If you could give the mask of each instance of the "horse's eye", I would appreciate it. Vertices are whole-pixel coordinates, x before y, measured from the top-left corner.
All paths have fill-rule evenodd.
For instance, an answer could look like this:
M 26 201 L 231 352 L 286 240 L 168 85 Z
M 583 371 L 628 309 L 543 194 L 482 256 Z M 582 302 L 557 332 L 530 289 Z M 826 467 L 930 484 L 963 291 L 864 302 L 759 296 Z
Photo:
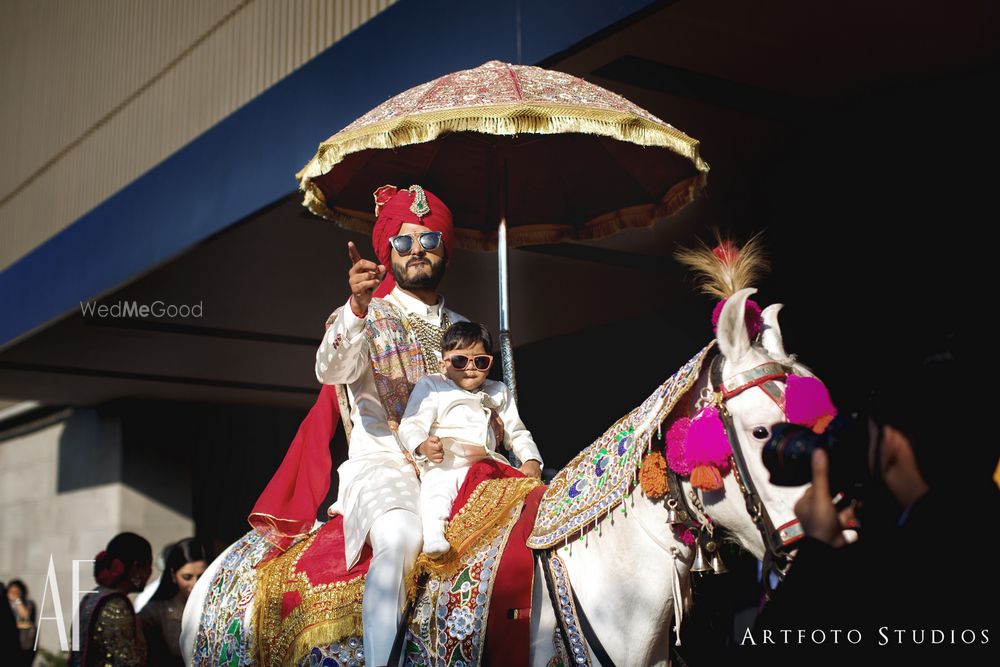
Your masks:
M 763 441 L 769 438 L 770 433 L 767 427 L 762 426 L 758 426 L 753 429 L 752 434 L 755 439 Z

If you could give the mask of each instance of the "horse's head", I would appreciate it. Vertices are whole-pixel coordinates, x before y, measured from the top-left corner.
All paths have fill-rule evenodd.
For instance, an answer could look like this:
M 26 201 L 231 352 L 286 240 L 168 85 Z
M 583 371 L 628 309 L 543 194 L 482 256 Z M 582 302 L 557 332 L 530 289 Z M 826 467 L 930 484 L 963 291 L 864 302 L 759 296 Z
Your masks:
M 721 357 L 713 368 L 715 376 L 711 380 L 724 422 L 728 421 L 727 433 L 734 456 L 732 472 L 723 478 L 723 489 L 704 493 L 706 511 L 714 521 L 725 528 L 748 550 L 760 559 L 768 549 L 759 526 L 763 523 L 767 532 L 775 533 L 773 546 L 792 541 L 798 525 L 792 508 L 807 487 L 780 487 L 769 483 L 769 475 L 762 462 L 761 451 L 776 423 L 789 421 L 783 406 L 788 373 L 811 378 L 811 373 L 785 352 L 778 320 L 781 304 L 770 305 L 761 314 L 763 328 L 756 342 L 751 339 L 746 323 L 745 314 L 747 298 L 757 290 L 747 288 L 737 292 L 724 303 L 717 329 L 717 341 Z M 755 491 L 761 507 L 755 507 L 756 499 L 746 503 L 747 494 Z M 716 385 L 722 380 L 722 393 Z

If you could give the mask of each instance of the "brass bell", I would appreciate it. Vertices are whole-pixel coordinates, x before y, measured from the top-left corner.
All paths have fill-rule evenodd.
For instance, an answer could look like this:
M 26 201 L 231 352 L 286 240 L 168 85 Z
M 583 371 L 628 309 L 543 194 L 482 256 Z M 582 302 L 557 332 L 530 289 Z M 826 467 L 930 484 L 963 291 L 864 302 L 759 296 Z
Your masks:
M 699 541 L 696 546 L 695 556 L 690 571 L 693 572 L 705 572 L 712 571 L 712 567 L 707 559 L 703 548 L 700 541 Z
M 680 523 L 683 521 L 679 518 L 679 514 L 676 509 L 676 500 L 670 499 L 667 504 L 667 513 L 666 520 L 668 524 L 675 524 Z
M 711 559 L 711 567 L 714 574 L 723 574 L 729 572 L 725 565 L 718 550 L 716 550 Z

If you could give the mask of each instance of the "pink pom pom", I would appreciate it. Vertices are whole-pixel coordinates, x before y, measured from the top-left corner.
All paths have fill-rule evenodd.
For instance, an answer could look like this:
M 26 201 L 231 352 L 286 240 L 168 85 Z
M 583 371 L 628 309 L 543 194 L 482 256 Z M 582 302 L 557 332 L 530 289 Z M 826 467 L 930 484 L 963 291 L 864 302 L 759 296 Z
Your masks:
M 829 419 L 837 415 L 837 410 L 833 404 L 828 390 L 821 381 L 813 377 L 790 375 L 787 379 L 785 409 L 786 419 L 790 422 L 814 428 L 821 422 L 824 426 L 829 423 Z
M 692 420 L 686 416 L 675 421 L 668 431 L 666 437 L 667 446 L 666 450 L 667 460 L 670 468 L 679 475 L 686 476 L 690 474 L 691 468 L 685 454 L 685 443 Z
M 747 299 L 745 306 L 745 319 L 748 332 L 751 341 L 755 340 L 762 328 L 762 311 L 759 305 L 751 299 Z M 717 333 L 718 324 L 724 305 L 728 299 L 724 299 L 717 304 L 713 311 L 712 318 L 713 333 Z
M 732 451 L 726 435 L 724 426 L 719 416 L 717 409 L 713 407 L 706 407 L 701 410 L 690 425 L 684 447 L 687 461 L 691 468 L 704 465 L 713 465 L 723 471 L 728 470 L 728 462 Z
M 686 546 L 691 546 L 695 544 L 696 538 L 693 532 L 688 528 L 681 525 L 675 525 L 674 528 L 675 537 L 681 541 Z

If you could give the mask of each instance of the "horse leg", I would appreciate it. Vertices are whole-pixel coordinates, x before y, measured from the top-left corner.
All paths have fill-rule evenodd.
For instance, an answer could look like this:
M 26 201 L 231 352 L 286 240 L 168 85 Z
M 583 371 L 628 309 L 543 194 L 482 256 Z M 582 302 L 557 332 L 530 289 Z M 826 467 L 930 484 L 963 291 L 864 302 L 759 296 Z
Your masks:
M 555 650 L 553 642 L 556 625 L 556 620 L 546 579 L 539 560 L 535 558 L 531 609 L 530 642 L 529 663 L 531 667 L 546 667 L 551 659 L 555 654 Z
M 675 547 L 681 559 L 685 559 L 690 550 L 674 539 L 662 510 L 637 491 L 628 502 L 628 516 L 617 507 L 611 516 L 602 520 L 601 535 L 594 529 L 586 539 L 577 539 L 571 549 L 564 547 L 558 551 L 579 601 L 578 612 L 585 614 L 602 646 L 618 667 L 634 667 L 667 666 L 669 657 L 670 626 L 675 608 L 673 568 L 676 560 L 663 548 Z
M 205 601 L 211 584 L 224 560 L 234 545 L 230 545 L 215 559 L 209 565 L 194 586 L 183 611 L 180 645 L 182 655 L 185 665 L 192 666 L 194 649 Z

